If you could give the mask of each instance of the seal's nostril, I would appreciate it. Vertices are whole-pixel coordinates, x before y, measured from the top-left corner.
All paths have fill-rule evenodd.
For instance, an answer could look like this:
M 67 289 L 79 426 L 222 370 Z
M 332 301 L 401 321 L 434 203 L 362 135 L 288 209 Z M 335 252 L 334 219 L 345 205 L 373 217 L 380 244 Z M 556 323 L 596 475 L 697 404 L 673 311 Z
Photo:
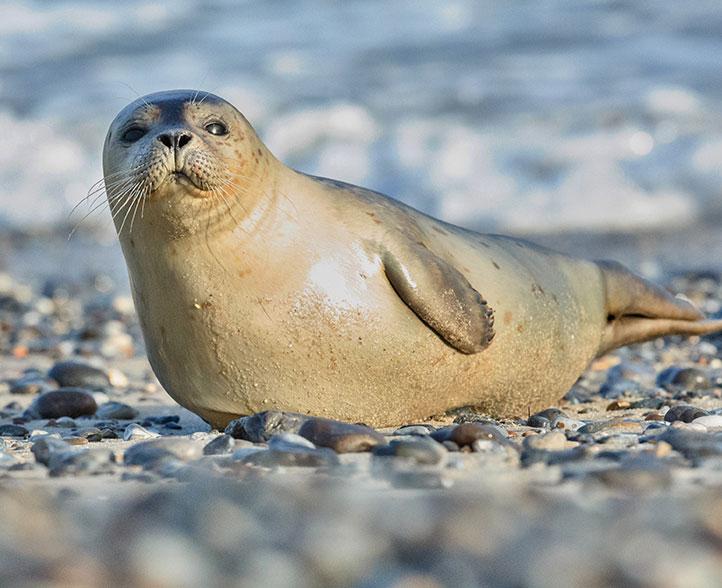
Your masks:
M 185 134 L 185 133 L 178 136 L 177 137 L 177 148 L 179 149 L 185 146 L 191 139 L 192 138 L 190 134 Z
M 162 134 L 157 137 L 157 140 L 163 144 L 163 145 L 169 149 L 173 148 L 172 147 L 172 142 L 171 137 L 167 134 Z

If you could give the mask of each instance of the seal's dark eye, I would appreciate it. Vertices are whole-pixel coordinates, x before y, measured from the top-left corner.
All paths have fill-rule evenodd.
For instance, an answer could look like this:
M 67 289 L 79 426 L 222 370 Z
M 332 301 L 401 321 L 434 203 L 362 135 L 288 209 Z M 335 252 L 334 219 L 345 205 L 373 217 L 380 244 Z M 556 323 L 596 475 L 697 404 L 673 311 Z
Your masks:
M 143 128 L 137 127 L 130 127 L 122 136 L 122 140 L 128 143 L 132 143 L 137 141 L 147 133 Z
M 227 127 L 223 123 L 217 122 L 213 122 L 205 125 L 205 130 L 211 134 L 220 136 L 228 133 Z

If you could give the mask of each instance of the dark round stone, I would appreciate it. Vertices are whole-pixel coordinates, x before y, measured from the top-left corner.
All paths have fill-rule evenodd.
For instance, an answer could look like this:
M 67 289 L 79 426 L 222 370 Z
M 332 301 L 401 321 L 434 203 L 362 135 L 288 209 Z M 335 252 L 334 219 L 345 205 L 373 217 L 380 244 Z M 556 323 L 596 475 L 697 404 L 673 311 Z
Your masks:
M 29 430 L 25 427 L 21 425 L 15 424 L 4 424 L 0 426 L 0 436 L 17 437 L 27 437 L 29 434 Z
M 449 439 L 461 447 L 471 445 L 478 440 L 486 440 L 495 442 L 501 444 L 508 445 L 509 443 L 506 437 L 493 426 L 485 425 L 478 423 L 466 423 L 458 426 L 454 429 L 449 437 Z
M 673 391 L 681 389 L 689 391 L 705 390 L 715 387 L 710 378 L 702 371 L 696 368 L 681 368 L 677 366 L 671 366 L 658 374 L 656 384 L 668 390 Z
M 75 387 L 84 388 L 92 390 L 103 390 L 111 385 L 108 375 L 104 371 L 86 364 L 70 361 L 66 361 L 55 364 L 48 373 L 49 377 L 58 382 L 61 387 Z
M 568 418 L 568 415 L 559 409 L 555 408 L 549 408 L 531 415 L 527 421 L 527 426 L 539 428 L 549 428 L 551 422 L 558 417 Z
M 203 449 L 203 455 L 218 455 L 231 453 L 235 447 L 235 440 L 231 435 L 223 434 L 218 436 L 207 444 Z
M 31 408 L 41 418 L 56 418 L 64 416 L 75 418 L 84 415 L 93 415 L 97 411 L 98 407 L 92 395 L 84 390 L 71 388 L 60 388 L 60 389 L 44 393 L 35 399 Z
M 312 418 L 303 424 L 298 434 L 307 439 L 319 447 L 328 447 L 338 453 L 350 453 L 370 451 L 375 446 L 388 444 L 384 436 L 373 429 L 364 425 L 351 424 L 328 419 Z
M 664 420 L 668 422 L 682 421 L 683 422 L 688 423 L 701 416 L 707 416 L 711 413 L 696 407 L 684 405 L 671 407 L 664 416 Z

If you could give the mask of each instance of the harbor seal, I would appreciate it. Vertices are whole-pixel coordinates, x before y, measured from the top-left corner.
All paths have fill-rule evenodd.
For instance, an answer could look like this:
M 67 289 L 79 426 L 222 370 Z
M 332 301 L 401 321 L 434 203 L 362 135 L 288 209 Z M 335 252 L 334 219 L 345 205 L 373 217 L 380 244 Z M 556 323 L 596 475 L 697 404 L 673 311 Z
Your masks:
M 494 416 L 524 415 L 558 401 L 595 357 L 621 345 L 669 334 L 703 334 L 722 328 L 722 321 L 705 320 L 696 308 L 613 262 L 584 261 L 508 236 L 481 234 L 441 222 L 385 195 L 338 181 L 310 176 L 287 168 L 273 156 L 244 117 L 231 104 L 213 94 L 191 91 L 170 91 L 147 95 L 124 108 L 112 123 L 105 142 L 103 161 L 106 191 L 124 255 L 150 363 L 161 384 L 175 400 L 219 428 L 235 418 L 271 408 L 382 426 L 399 425 L 467 404 Z

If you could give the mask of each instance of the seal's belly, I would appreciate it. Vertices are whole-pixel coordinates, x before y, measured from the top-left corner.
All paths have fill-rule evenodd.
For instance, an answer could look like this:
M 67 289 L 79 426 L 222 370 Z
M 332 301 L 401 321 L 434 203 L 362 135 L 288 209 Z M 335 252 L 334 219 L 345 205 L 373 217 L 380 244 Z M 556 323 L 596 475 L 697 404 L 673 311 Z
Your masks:
M 547 267 L 541 276 L 520 269 L 519 262 L 499 249 L 493 256 L 498 267 L 469 269 L 469 279 L 494 309 L 496 334 L 491 345 L 481 353 L 466 356 L 447 345 L 405 305 L 382 275 L 370 268 L 350 275 L 346 268 L 329 265 L 324 276 L 309 274 L 305 280 L 288 280 L 305 286 L 263 297 L 242 291 L 243 287 L 204 288 L 204 295 L 189 290 L 181 280 L 161 298 L 138 305 L 140 315 L 151 313 L 155 320 L 142 321 L 152 365 L 162 384 L 177 401 L 195 411 L 241 415 L 269 409 L 290 410 L 383 426 L 426 417 L 458 405 L 474 405 L 495 414 L 520 415 L 555 401 L 568 389 L 596 353 L 601 329 L 601 300 L 584 294 L 595 290 L 582 279 L 576 284 L 563 270 Z M 172 289 L 177 300 L 167 299 Z

